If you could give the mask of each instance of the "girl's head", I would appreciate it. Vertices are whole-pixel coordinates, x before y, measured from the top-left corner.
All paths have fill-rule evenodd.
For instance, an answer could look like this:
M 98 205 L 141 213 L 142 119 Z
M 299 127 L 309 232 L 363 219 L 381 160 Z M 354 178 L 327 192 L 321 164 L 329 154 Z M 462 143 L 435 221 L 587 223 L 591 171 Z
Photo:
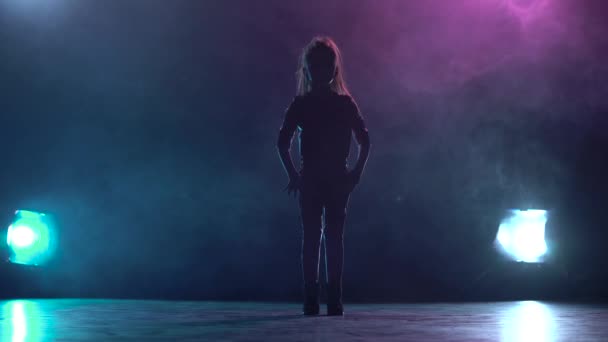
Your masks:
M 315 37 L 303 50 L 300 59 L 299 67 L 297 73 L 298 88 L 297 89 L 298 95 L 304 95 L 309 92 L 314 88 L 323 88 L 328 87 L 335 92 L 342 95 L 350 95 L 344 80 L 342 60 L 340 52 L 335 42 L 330 37 Z

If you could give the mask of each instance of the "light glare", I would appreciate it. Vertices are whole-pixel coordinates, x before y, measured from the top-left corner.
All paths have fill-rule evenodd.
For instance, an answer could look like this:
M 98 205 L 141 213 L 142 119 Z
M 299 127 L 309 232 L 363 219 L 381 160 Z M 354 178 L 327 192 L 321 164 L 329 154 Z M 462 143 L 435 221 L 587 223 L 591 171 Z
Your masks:
M 9 228 L 9 245 L 19 248 L 22 248 L 30 246 L 36 241 L 37 237 L 36 233 L 29 227 L 25 226 L 18 226 Z
M 52 236 L 52 231 L 51 222 L 45 214 L 37 212 L 24 210 L 18 210 L 15 214 L 15 219 L 8 229 L 7 236 L 7 244 L 11 252 L 9 259 L 13 263 L 31 265 L 39 265 L 45 262 L 52 254 L 54 243 Z
M 545 227 L 547 220 L 547 212 L 544 210 L 512 210 L 509 216 L 502 221 L 499 227 L 496 240 L 504 252 L 515 261 L 528 262 L 540 262 L 547 251 L 545 239 Z
M 44 322 L 41 318 L 43 316 L 36 302 L 19 300 L 5 302 L 1 305 L 0 318 L 0 341 L 23 342 L 34 342 L 52 340 L 53 336 L 45 332 Z
M 556 323 L 551 307 L 540 302 L 530 301 L 516 303 L 503 314 L 501 319 L 502 331 L 501 341 L 508 342 L 546 342 L 555 340 Z

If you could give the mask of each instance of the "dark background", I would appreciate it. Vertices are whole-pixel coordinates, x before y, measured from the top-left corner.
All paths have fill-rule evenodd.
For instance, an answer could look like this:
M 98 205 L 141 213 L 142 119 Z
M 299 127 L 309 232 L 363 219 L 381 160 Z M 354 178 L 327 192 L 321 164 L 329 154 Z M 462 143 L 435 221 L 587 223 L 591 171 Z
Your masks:
M 55 215 L 60 245 L 51 265 L 25 274 L 2 265 L 2 296 L 13 296 L 15 288 L 32 288 L 46 296 L 146 297 L 192 299 L 234 299 L 299 300 L 300 291 L 300 232 L 296 201 L 281 192 L 287 181 L 274 147 L 284 110 L 294 96 L 296 61 L 303 46 L 315 35 L 331 35 L 343 50 L 347 80 L 369 126 L 373 147 L 364 179 L 351 198 L 346 230 L 345 296 L 347 300 L 420 300 L 471 299 L 483 293 L 490 298 L 522 290 L 516 286 L 528 281 L 558 298 L 607 297 L 607 190 L 608 29 L 606 1 L 557 0 L 375 1 L 194 0 L 66 1 L 0 0 L 0 212 L 6 227 L 15 208 L 36 209 Z M 520 272 L 499 259 L 492 243 L 505 209 L 550 209 L 547 230 L 551 261 L 546 267 Z

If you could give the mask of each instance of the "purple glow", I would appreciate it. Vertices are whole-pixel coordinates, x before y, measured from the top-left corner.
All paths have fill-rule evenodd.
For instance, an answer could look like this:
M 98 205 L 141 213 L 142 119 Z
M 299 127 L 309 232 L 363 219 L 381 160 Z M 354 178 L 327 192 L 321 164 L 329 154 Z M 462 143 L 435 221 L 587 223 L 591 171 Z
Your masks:
M 511 12 L 514 15 L 524 24 L 531 20 L 537 18 L 542 15 L 543 11 L 547 10 L 550 0 L 504 0 L 507 7 Z
M 461 2 L 430 1 L 418 2 L 386 1 L 381 7 L 376 4 L 361 7 L 360 22 L 353 26 L 350 36 L 358 38 L 355 53 L 346 51 L 346 55 L 362 57 L 367 61 L 378 61 L 382 70 L 389 69 L 392 75 L 385 78 L 397 78 L 400 86 L 412 91 L 433 91 L 448 88 L 458 87 L 472 79 L 499 69 L 504 70 L 505 66 L 538 62 L 555 57 L 555 46 L 579 46 L 583 41 L 577 30 L 579 18 L 563 4 L 549 0 L 476 0 Z M 365 56 L 371 50 L 373 55 Z

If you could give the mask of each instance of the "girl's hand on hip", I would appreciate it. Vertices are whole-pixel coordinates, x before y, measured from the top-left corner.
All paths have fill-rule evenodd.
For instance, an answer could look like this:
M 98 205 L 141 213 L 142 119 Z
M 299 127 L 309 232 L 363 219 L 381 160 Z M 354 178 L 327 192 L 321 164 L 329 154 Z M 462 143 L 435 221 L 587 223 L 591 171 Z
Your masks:
M 301 179 L 300 175 L 295 175 L 290 177 L 288 185 L 283 189 L 283 191 L 287 191 L 288 196 L 289 195 L 293 192 L 294 197 L 298 196 L 297 195 L 298 190 L 300 189 Z

